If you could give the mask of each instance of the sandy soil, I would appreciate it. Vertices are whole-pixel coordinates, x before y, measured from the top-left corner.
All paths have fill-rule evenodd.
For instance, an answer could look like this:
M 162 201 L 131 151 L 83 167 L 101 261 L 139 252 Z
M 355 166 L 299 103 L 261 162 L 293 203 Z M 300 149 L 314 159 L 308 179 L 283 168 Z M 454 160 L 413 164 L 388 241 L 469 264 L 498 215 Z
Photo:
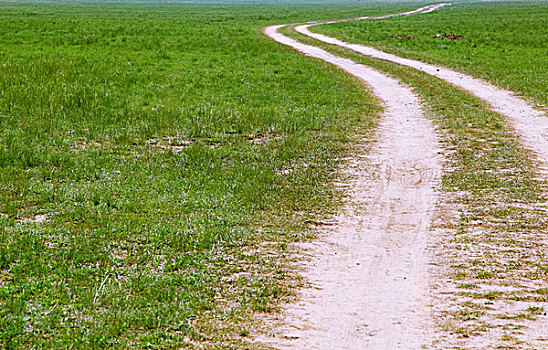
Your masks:
M 326 230 L 320 239 L 308 245 L 306 250 L 311 258 L 303 273 L 313 287 L 303 290 L 298 303 L 288 306 L 280 317 L 280 327 L 269 335 L 256 340 L 281 348 L 312 349 L 411 349 L 428 348 L 433 339 L 429 307 L 428 268 L 425 250 L 428 242 L 433 209 L 437 200 L 436 188 L 439 184 L 441 175 L 441 158 L 434 128 L 423 116 L 418 99 L 409 88 L 370 68 L 331 54 L 317 47 L 302 44 L 277 32 L 281 26 L 272 26 L 265 29 L 266 35 L 307 55 L 329 62 L 364 81 L 385 106 L 385 113 L 380 122 L 377 141 L 372 144 L 368 155 L 357 159 L 347 170 L 353 179 L 347 186 L 351 197 L 347 206 L 337 219 L 338 224 Z

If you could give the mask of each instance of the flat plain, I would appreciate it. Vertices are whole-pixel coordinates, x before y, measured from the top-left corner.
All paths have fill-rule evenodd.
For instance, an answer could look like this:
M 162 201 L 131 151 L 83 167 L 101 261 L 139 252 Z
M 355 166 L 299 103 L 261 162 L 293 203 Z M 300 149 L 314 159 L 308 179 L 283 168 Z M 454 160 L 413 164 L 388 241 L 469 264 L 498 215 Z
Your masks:
M 276 313 L 280 302 L 290 300 L 303 282 L 293 267 L 295 257 L 286 250 L 289 244 L 314 238 L 315 229 L 339 210 L 347 195 L 334 185 L 343 158 L 355 155 L 356 147 L 372 136 L 382 107 L 359 82 L 330 66 L 300 55 L 265 38 L 261 30 L 267 25 L 400 12 L 418 7 L 420 3 L 295 2 L 281 3 L 35 3 L 1 2 L 0 17 L 0 345 L 5 348 L 255 348 L 247 340 L 264 313 Z M 437 276 L 453 282 L 440 288 L 453 298 L 452 310 L 440 310 L 440 329 L 456 338 L 452 346 L 499 331 L 479 345 L 521 347 L 518 324 L 541 317 L 547 289 L 530 282 L 547 280 L 544 197 L 545 181 L 502 117 L 489 111 L 481 102 L 436 80 L 404 68 L 340 51 L 343 55 L 389 73 L 415 88 L 428 107 L 431 118 L 442 131 L 444 148 L 452 155 L 442 182 L 448 205 L 463 208 L 455 218 L 439 223 L 439 228 L 458 233 L 446 244 L 447 270 Z M 546 4 L 542 2 L 464 4 L 423 16 L 331 24 L 316 29 L 345 40 L 371 44 L 391 52 L 458 69 L 519 93 L 543 107 L 547 104 Z M 499 304 L 529 301 L 529 308 L 509 310 Z M 462 41 L 432 37 L 437 33 L 463 35 Z

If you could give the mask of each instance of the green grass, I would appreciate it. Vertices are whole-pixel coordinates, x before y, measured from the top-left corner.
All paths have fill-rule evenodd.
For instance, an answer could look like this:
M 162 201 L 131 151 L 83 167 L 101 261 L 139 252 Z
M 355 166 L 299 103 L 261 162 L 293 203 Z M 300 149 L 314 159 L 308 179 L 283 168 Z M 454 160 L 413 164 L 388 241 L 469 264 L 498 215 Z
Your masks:
M 314 27 L 314 31 L 321 32 L 350 42 L 371 45 L 392 53 L 450 67 L 477 77 L 483 78 L 501 87 L 515 91 L 545 107 L 548 105 L 548 92 L 544 87 L 548 85 L 548 71 L 545 66 L 548 61 L 548 3 L 540 1 L 493 2 L 457 3 L 432 13 L 400 17 L 383 20 L 347 22 Z M 447 33 L 461 34 L 465 37 L 461 40 L 453 40 L 434 38 L 435 34 Z M 403 34 L 412 35 L 411 39 L 396 39 L 389 35 Z
M 0 3 L 0 346 L 7 348 L 247 348 L 245 337 L 253 333 L 253 315 L 275 310 L 278 301 L 289 297 L 297 280 L 284 249 L 288 243 L 308 238 L 314 231 L 305 224 L 334 211 L 342 195 L 330 184 L 336 173 L 339 158 L 349 153 L 356 134 L 367 134 L 380 110 L 355 80 L 325 64 L 296 54 L 261 36 L 264 25 L 397 12 L 421 6 L 414 3 L 325 3 L 118 4 Z M 362 59 L 411 83 L 430 105 L 432 117 L 444 131 L 446 147 L 454 151 L 444 185 L 467 210 L 449 228 L 459 230 L 450 247 L 467 252 L 454 262 L 455 283 L 477 300 L 546 301 L 546 290 L 525 288 L 518 293 L 489 294 L 481 290 L 483 283 L 545 279 L 547 270 L 538 240 L 546 224 L 537 206 L 543 184 L 536 178 L 534 167 L 497 114 L 486 111 L 478 101 L 431 78 L 388 64 Z M 480 60 L 462 64 L 450 50 L 454 47 L 468 53 L 471 37 L 465 32 L 465 41 L 443 43 L 423 38 L 447 56 L 419 53 L 433 62 L 450 64 L 517 90 L 542 102 L 547 89 L 538 89 L 546 71 L 519 82 L 517 68 L 532 69 L 521 58 L 546 61 L 543 46 L 532 51 L 542 38 L 527 34 L 522 54 L 490 65 Z M 482 323 L 472 330 L 464 321 L 487 311 L 470 309 L 473 304 L 465 303 L 460 313 L 449 315 L 457 332 L 469 335 L 489 328 Z M 431 20 L 450 23 L 441 13 L 378 22 L 380 26 Z M 532 12 L 529 4 L 508 6 L 514 20 L 509 33 L 522 31 L 520 10 Z M 539 309 L 526 309 L 520 314 L 494 315 L 499 318 L 536 318 Z M 395 42 L 379 30 L 379 45 L 416 45 L 415 41 Z M 488 11 L 485 4 L 458 5 L 449 11 Z M 494 246 L 487 256 L 471 256 L 474 244 Z M 323 29 L 375 24 L 370 22 L 318 27 Z M 472 235 L 478 225 L 487 232 L 483 237 Z M 487 57 L 500 48 L 483 47 Z M 482 32 L 479 25 L 470 29 L 474 35 Z M 546 7 L 540 3 L 536 12 L 541 15 Z M 498 6 L 490 19 L 504 11 Z M 501 27 L 492 34 L 498 42 Z M 496 77 L 494 66 L 505 72 Z M 527 248 L 528 258 L 517 254 Z
M 354 16 L 368 9 L 383 13 L 400 10 L 403 5 L 341 3 L 337 4 L 118 4 L 0 3 L 0 345 L 5 348 L 118 348 L 245 347 L 244 337 L 251 332 L 253 314 L 272 311 L 279 300 L 289 297 L 295 277 L 283 252 L 287 243 L 303 239 L 312 233 L 305 221 L 334 211 L 341 196 L 331 185 L 340 156 L 348 153 L 355 133 L 368 132 L 379 110 L 356 81 L 328 66 L 296 54 L 261 36 L 261 28 L 268 24 L 294 22 L 317 18 Z

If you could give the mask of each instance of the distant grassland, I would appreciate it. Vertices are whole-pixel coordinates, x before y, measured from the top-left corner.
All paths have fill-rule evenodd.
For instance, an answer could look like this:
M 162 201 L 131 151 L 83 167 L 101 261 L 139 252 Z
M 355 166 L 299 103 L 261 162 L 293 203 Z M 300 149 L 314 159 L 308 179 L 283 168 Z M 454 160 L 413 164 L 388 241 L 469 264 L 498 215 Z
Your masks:
M 379 109 L 369 96 L 349 77 L 322 63 L 298 55 L 261 36 L 261 28 L 268 24 L 353 16 L 365 13 L 388 13 L 416 6 L 344 3 L 332 4 L 230 4 L 218 5 L 50 3 L 0 3 L 0 346 L 7 348 L 164 348 L 202 345 L 207 348 L 238 346 L 249 332 L 252 312 L 268 312 L 290 292 L 291 275 L 284 254 L 285 245 L 310 233 L 306 223 L 334 210 L 340 196 L 330 184 L 340 157 L 348 153 L 355 130 L 366 133 Z
M 372 21 L 345 22 L 314 27 L 314 31 L 322 32 L 350 42 L 365 43 L 402 56 L 413 58 L 451 67 L 468 74 L 483 78 L 501 87 L 515 91 L 544 106 L 548 105 L 548 3 L 532 1 L 514 2 L 483 2 L 467 4 L 457 3 L 433 13 Z M 462 34 L 463 40 L 453 40 L 434 38 L 435 34 L 447 34 L 445 33 Z M 412 39 L 396 39 L 389 35 L 412 35 Z

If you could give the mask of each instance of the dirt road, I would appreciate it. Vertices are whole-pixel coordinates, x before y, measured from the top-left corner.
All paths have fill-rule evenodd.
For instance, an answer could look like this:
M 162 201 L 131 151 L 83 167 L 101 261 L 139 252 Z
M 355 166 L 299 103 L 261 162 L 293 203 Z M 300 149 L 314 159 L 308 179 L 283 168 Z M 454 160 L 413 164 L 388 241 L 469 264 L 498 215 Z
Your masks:
M 366 346 L 372 349 L 420 348 L 431 340 L 428 309 L 428 274 L 424 255 L 432 211 L 437 197 L 435 189 L 439 184 L 441 173 L 439 147 L 433 126 L 423 115 L 418 99 L 409 88 L 395 80 L 370 68 L 331 54 L 317 47 L 302 44 L 279 33 L 280 26 L 272 26 L 265 29 L 266 35 L 305 54 L 333 64 L 365 82 L 386 107 L 380 123 L 377 140 L 366 157 L 360 158 L 347 170 L 356 173 L 349 189 L 352 196 L 347 207 L 338 218 L 338 224 L 307 249 L 312 258 L 306 270 L 306 277 L 314 287 L 304 290 L 300 302 L 286 309 L 284 316 L 285 330 L 276 336 L 262 340 L 281 348 L 314 349 L 361 349 Z
M 337 56 L 317 47 L 300 43 L 279 33 L 283 25 L 267 27 L 264 33 L 274 40 L 307 55 L 332 64 L 365 82 L 385 107 L 374 143 L 345 170 L 353 180 L 346 184 L 350 194 L 349 203 L 337 218 L 337 225 L 323 230 L 320 239 L 304 247 L 310 258 L 304 269 L 304 276 L 313 286 L 302 291 L 298 303 L 287 306 L 279 319 L 279 326 L 273 333 L 258 340 L 278 348 L 313 349 L 408 349 L 435 348 L 437 334 L 430 313 L 432 308 L 446 303 L 437 294 L 435 302 L 429 285 L 431 256 L 427 252 L 431 237 L 430 229 L 438 197 L 437 192 L 441 176 L 443 159 L 434 127 L 423 116 L 419 100 L 410 88 L 387 76 L 365 66 Z M 383 18 L 432 12 L 450 3 L 422 7 L 412 11 L 384 16 L 351 18 L 326 22 L 312 22 L 295 27 L 296 31 L 319 41 L 352 50 L 360 54 L 414 68 L 441 79 L 486 101 L 494 111 L 506 116 L 524 146 L 530 149 L 542 164 L 542 171 L 548 172 L 548 118 L 512 93 L 483 81 L 445 68 L 395 56 L 367 46 L 347 43 L 338 39 L 311 32 L 310 26 L 346 21 Z M 530 322 L 528 330 L 516 321 L 525 347 L 529 338 L 542 342 L 539 322 Z M 476 342 L 473 348 L 488 347 L 496 342 L 488 335 L 480 342 Z M 517 306 L 500 304 L 499 309 Z M 542 284 L 535 284 L 537 288 L 544 288 Z M 487 286 L 495 291 L 499 287 Z
M 315 25 L 366 19 L 380 19 L 394 16 L 394 15 L 375 17 L 366 17 L 350 19 L 343 19 L 339 21 L 316 22 L 295 27 L 297 32 L 322 42 L 352 50 L 363 55 L 407 66 L 421 71 L 441 79 L 470 93 L 485 101 L 492 106 L 493 110 L 507 117 L 509 122 L 519 135 L 523 144 L 529 149 L 533 151 L 543 164 L 544 171 L 548 172 L 548 118 L 540 111 L 534 108 L 521 98 L 515 96 L 513 92 L 496 87 L 482 80 L 442 67 L 386 53 L 374 48 L 357 44 L 351 44 L 338 39 L 312 32 L 308 29 Z M 451 4 L 445 3 L 429 7 L 426 7 L 397 15 L 407 15 L 417 13 L 427 13 Z

